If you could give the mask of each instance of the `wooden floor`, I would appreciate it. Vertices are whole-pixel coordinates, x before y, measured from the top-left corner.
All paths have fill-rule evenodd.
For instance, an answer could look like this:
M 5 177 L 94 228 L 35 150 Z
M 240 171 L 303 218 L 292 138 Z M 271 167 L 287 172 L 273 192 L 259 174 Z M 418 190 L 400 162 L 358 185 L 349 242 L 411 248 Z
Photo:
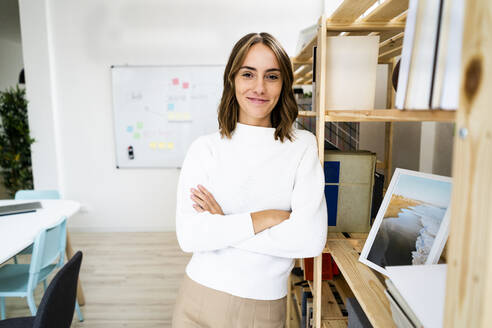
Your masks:
M 172 311 L 179 286 L 184 274 L 185 267 L 191 255 L 180 251 L 174 232 L 138 233 L 75 233 L 70 233 L 73 249 L 82 251 L 84 255 L 80 276 L 86 299 L 86 305 L 81 308 L 85 318 L 85 322 L 79 322 L 75 315 L 72 327 L 83 328 L 116 328 L 125 327 L 140 328 L 171 327 Z M 25 299 L 17 298 L 8 298 L 6 302 L 7 317 L 13 317 L 30 315 Z M 37 305 L 42 296 L 41 286 L 36 292 Z

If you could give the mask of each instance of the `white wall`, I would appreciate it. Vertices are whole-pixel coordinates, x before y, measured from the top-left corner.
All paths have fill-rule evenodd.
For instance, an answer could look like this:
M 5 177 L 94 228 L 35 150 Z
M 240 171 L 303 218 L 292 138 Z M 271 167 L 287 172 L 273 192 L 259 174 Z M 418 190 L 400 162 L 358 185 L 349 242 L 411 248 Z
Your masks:
M 20 40 L 14 41 L 0 36 L 0 91 L 4 91 L 8 88 L 13 87 L 17 84 L 18 80 L 19 74 L 23 66 L 22 57 L 22 49 Z M 3 179 L 0 175 L 0 199 L 10 198 L 8 192 L 3 183 Z M 0 168 L 1 173 L 2 168 Z
M 190 0 L 182 1 L 93 0 L 76 2 L 60 0 L 20 0 L 22 33 L 30 47 L 24 47 L 26 72 L 37 76 L 27 81 L 28 94 L 31 98 L 30 113 L 43 113 L 52 119 L 47 122 L 37 118 L 32 123 L 34 137 L 38 138 L 37 150 L 46 147 L 47 153 L 32 159 L 36 189 L 57 185 L 65 198 L 79 200 L 84 206 L 84 211 L 68 222 L 72 229 L 91 230 L 174 230 L 175 194 L 179 171 L 174 169 L 148 169 L 116 170 L 115 162 L 112 120 L 110 65 L 224 64 L 235 41 L 248 32 L 268 31 L 277 37 L 291 56 L 295 48 L 299 31 L 317 21 L 322 9 L 321 1 L 301 3 L 295 0 L 255 1 L 242 2 L 221 0 L 207 1 Z M 54 166 L 58 176 L 50 177 Z M 38 79 L 45 79 L 43 84 Z
M 20 27 L 19 18 L 19 12 L 17 0 L 2 0 L 0 3 L 0 91 L 4 91 L 8 88 L 13 87 L 18 83 L 19 74 L 23 67 L 22 52 Z M 4 186 L 2 177 L 0 175 L 0 199 L 10 198 L 8 192 Z
M 21 40 L 19 39 L 17 42 L 6 39 L 0 37 L 0 91 L 4 91 L 10 87 L 14 87 L 18 82 L 19 74 L 23 68 Z
M 59 133 L 58 124 L 54 124 L 57 119 L 54 97 L 55 89 L 53 73 L 54 68 L 53 61 L 53 53 L 50 40 L 49 21 L 47 14 L 47 1 L 19 0 L 19 10 L 21 22 L 21 27 L 23 54 L 26 84 L 26 95 L 28 102 L 28 117 L 31 135 L 36 140 L 31 147 L 34 187 L 38 189 L 58 189 L 63 191 L 59 183 L 60 177 L 59 165 L 60 157 L 59 146 L 56 137 Z
M 23 67 L 22 52 L 20 27 L 19 18 L 19 12 L 17 0 L 2 0 L 0 3 L 0 91 L 3 91 L 9 87 L 15 86 L 18 82 L 19 74 Z

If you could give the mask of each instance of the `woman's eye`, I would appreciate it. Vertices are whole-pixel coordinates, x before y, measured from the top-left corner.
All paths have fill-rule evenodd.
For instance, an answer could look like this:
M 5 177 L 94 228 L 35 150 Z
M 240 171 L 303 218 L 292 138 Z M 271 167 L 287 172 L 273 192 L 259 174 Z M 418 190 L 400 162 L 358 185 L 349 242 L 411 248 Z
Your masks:
M 248 78 L 252 78 L 253 76 L 254 75 L 250 72 L 244 72 L 240 75 L 243 77 Z
M 280 78 L 279 76 L 274 74 L 269 74 L 271 75 L 267 75 L 266 78 L 269 80 L 275 81 L 279 79 Z

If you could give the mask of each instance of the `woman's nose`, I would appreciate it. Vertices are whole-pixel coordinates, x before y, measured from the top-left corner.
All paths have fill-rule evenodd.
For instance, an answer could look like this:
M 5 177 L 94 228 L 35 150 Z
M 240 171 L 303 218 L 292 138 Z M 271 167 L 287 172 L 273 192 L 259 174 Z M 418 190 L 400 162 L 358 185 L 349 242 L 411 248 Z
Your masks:
M 257 79 L 255 83 L 254 90 L 257 94 L 263 94 L 265 91 L 265 83 L 264 79 L 260 78 L 258 79 Z

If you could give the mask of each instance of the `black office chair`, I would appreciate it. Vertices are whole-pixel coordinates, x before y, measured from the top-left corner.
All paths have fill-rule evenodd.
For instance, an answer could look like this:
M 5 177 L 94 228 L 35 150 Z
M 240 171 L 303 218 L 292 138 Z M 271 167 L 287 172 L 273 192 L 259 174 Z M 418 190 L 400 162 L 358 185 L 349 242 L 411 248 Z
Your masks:
M 78 251 L 59 271 L 54 277 L 44 294 L 35 317 L 26 317 L 14 318 L 0 321 L 0 328 L 69 328 L 72 322 L 74 313 L 78 278 L 82 259 L 82 252 Z

